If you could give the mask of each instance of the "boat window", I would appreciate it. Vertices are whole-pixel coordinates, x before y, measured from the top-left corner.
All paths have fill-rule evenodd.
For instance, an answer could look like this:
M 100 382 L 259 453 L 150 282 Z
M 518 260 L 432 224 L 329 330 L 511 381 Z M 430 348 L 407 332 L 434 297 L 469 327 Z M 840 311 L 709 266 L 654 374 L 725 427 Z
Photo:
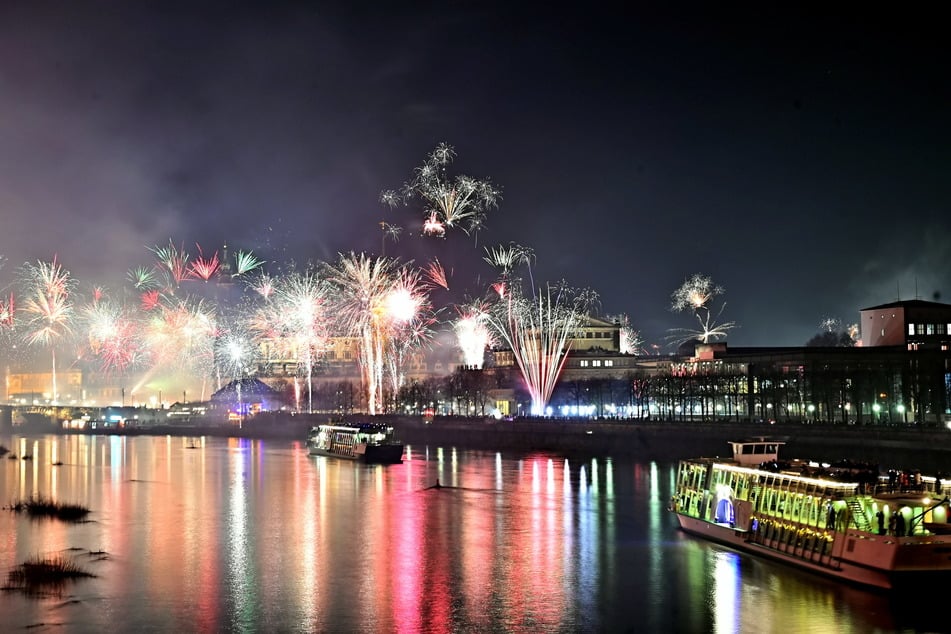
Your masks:
M 801 494 L 795 494 L 792 501 L 792 505 L 791 518 L 795 521 L 800 521 L 802 504 L 803 500 Z
M 808 511 L 807 523 L 812 526 L 816 526 L 817 521 L 818 517 L 817 510 L 817 500 L 812 496 L 807 497 Z
M 781 491 L 778 495 L 778 506 L 780 514 L 785 518 L 789 519 L 790 511 L 789 504 L 788 495 L 785 491 Z

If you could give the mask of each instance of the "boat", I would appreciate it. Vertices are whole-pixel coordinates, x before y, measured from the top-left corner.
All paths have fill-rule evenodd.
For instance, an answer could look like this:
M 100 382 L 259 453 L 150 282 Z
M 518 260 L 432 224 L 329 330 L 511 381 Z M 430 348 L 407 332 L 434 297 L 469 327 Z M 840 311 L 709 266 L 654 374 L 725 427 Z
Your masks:
M 704 458 L 680 460 L 670 507 L 684 532 L 739 550 L 847 582 L 890 590 L 914 587 L 925 581 L 951 581 L 951 526 L 948 522 L 951 487 L 951 480 L 894 470 L 880 475 L 877 466 L 845 461 L 833 464 L 796 460 L 785 462 L 779 460 L 779 448 L 786 443 L 763 438 L 732 442 L 732 459 Z
M 395 438 L 393 427 L 384 425 L 369 423 L 358 423 L 356 424 L 326 424 L 313 427 L 308 434 L 307 447 L 311 455 L 330 456 L 379 464 L 393 464 L 402 462 L 403 444 Z

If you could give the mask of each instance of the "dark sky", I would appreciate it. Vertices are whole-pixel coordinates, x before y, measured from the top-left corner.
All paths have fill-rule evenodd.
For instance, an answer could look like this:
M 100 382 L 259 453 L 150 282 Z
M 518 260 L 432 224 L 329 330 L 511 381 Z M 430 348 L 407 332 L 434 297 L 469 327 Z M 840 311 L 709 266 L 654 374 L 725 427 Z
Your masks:
M 503 199 L 476 240 L 457 233 L 442 243 L 411 236 L 386 251 L 423 262 L 437 254 L 463 288 L 492 273 L 481 261 L 483 246 L 513 241 L 536 250 L 536 280 L 565 280 L 600 292 L 603 313 L 627 313 L 650 343 L 663 343 L 668 328 L 690 326 L 689 317 L 669 312 L 670 294 L 690 275 L 703 272 L 725 288 L 723 319 L 737 321 L 730 345 L 802 345 L 826 316 L 857 322 L 859 309 L 899 298 L 951 299 L 949 47 L 938 15 L 762 16 L 717 12 L 658 15 L 632 9 L 613 12 L 604 4 L 494 6 L 486 2 L 393 3 L 390 9 L 319 8 L 324 4 L 156 2 L 5 2 L 0 5 L 0 255 L 6 256 L 0 286 L 11 283 L 19 263 L 57 257 L 81 281 L 121 279 L 129 268 L 151 262 L 147 247 L 165 243 L 253 249 L 270 260 L 332 260 L 339 251 L 380 249 L 379 222 L 420 221 L 421 210 L 386 211 L 378 201 L 380 190 L 399 187 L 439 141 L 456 146 L 455 171 L 491 180 L 503 189 Z

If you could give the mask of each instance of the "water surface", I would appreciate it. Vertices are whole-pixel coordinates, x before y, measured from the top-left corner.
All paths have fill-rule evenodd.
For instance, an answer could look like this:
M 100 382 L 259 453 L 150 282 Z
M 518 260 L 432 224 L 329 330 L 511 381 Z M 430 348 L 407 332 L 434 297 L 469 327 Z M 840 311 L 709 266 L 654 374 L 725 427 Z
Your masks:
M 79 523 L 32 519 L 8 510 L 0 511 L 0 584 L 11 569 L 32 556 L 64 555 L 97 576 L 36 593 L 8 590 L 0 593 L 3 630 L 28 632 L 175 631 L 364 632 L 789 632 L 947 630 L 940 613 L 726 550 L 680 533 L 666 506 L 675 473 L 673 464 L 619 462 L 608 458 L 577 460 L 548 454 L 526 455 L 411 446 L 403 465 L 369 466 L 337 459 L 310 457 L 300 442 L 210 438 L 8 435 L 0 439 L 18 458 L 0 458 L 0 506 L 36 495 L 90 507 L 90 521 Z

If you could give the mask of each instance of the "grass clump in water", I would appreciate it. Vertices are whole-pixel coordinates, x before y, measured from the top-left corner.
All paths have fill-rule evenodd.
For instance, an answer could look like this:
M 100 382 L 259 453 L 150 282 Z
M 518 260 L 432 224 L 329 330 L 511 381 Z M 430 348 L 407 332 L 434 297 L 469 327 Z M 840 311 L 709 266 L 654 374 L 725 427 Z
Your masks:
M 17 512 L 24 512 L 33 517 L 50 517 L 70 521 L 81 521 L 90 513 L 89 509 L 78 504 L 58 502 L 47 498 L 34 496 L 25 501 L 18 501 L 12 505 L 11 509 Z
M 60 586 L 66 582 L 74 579 L 94 577 L 95 575 L 83 569 L 72 560 L 63 556 L 52 556 L 44 558 L 35 556 L 8 572 L 7 589 L 35 591 L 43 587 L 53 587 Z

